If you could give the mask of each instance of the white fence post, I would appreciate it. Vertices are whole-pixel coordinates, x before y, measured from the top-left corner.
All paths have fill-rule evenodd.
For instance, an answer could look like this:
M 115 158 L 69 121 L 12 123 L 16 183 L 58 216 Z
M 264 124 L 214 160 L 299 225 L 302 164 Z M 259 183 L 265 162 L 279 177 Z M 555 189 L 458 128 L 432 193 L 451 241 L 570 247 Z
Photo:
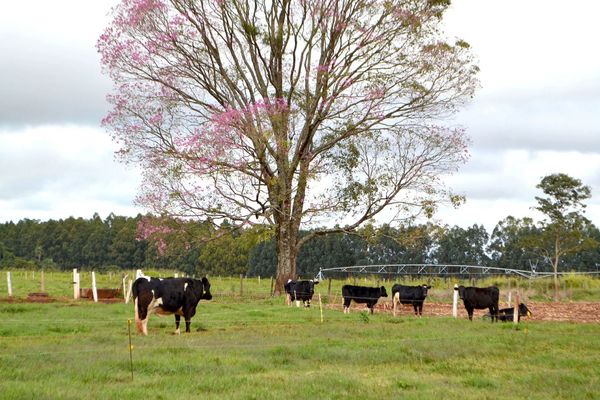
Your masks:
M 74 269 L 73 270 L 73 275 L 74 295 L 74 299 L 79 299 L 80 297 L 80 286 L 79 273 L 78 273 L 76 268 Z
M 8 296 L 11 297 L 12 297 L 12 289 L 11 272 L 9 271 L 7 271 L 7 278 L 8 292 Z
M 509 291 L 507 296 L 507 300 L 508 306 L 506 307 L 511 307 L 511 301 L 512 293 L 513 292 Z
M 122 275 L 122 282 L 123 294 L 124 300 L 127 300 L 126 281 L 127 275 L 126 273 L 123 277 Z
M 98 298 L 95 273 L 94 271 L 91 272 L 92 278 L 92 291 L 94 302 L 98 302 Z
M 126 296 L 125 302 L 126 304 L 128 303 L 130 298 L 131 298 L 132 292 L 132 285 L 133 283 L 131 279 L 129 279 L 127 295 Z
M 459 298 L 458 291 L 458 285 L 456 284 L 454 285 L 453 300 L 453 305 L 452 309 L 453 317 L 456 318 L 458 317 L 458 296 Z
M 514 308 L 513 315 L 513 324 L 518 324 L 519 320 L 519 295 L 517 291 L 515 294 Z

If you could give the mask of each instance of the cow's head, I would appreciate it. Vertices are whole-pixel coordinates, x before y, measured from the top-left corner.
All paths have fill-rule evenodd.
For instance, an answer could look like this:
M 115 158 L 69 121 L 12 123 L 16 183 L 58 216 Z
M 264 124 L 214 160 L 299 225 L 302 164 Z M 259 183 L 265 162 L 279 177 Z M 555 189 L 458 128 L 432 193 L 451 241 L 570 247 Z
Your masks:
M 458 292 L 460 299 L 463 299 L 464 298 L 465 288 L 463 285 L 460 285 L 458 288 Z
M 428 293 L 428 289 L 429 289 L 432 287 L 425 284 L 423 284 L 422 287 L 422 293 L 423 297 L 426 297 Z
M 519 314 L 520 316 L 524 316 L 531 317 L 532 313 L 524 303 L 520 303 L 519 306 Z
M 383 286 L 381 286 L 380 289 L 380 297 L 388 297 L 386 290 L 387 289 Z
M 203 289 L 203 293 L 201 297 L 203 299 L 207 300 L 211 300 L 212 298 L 212 296 L 210 292 L 210 286 L 211 286 L 208 279 L 205 277 L 203 277 L 201 281 L 202 281 Z

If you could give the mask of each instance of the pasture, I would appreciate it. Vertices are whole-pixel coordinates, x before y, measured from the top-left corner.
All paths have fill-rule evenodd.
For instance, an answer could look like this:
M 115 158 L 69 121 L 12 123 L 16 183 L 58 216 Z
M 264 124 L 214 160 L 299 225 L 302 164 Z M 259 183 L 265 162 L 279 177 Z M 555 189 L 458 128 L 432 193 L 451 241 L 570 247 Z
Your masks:
M 68 300 L 69 290 L 65 290 L 64 298 L 52 303 L 9 302 L 3 293 L 0 304 L 0 392 L 3 399 L 35 398 L 64 399 L 95 398 L 165 399 L 169 398 L 254 399 L 296 398 L 303 399 L 379 399 L 397 396 L 407 399 L 475 399 L 488 398 L 575 399 L 596 398 L 600 392 L 600 324 L 587 323 L 528 321 L 516 327 L 511 324 L 491 324 L 478 318 L 474 321 L 440 316 L 412 317 L 407 307 L 399 318 L 377 309 L 374 316 L 353 305 L 351 314 L 345 315 L 332 304 L 324 307 L 322 324 L 317 301 L 308 309 L 285 306 L 283 297 L 264 298 L 217 294 L 238 289 L 239 279 L 223 284 L 216 277 L 213 281 L 213 301 L 201 301 L 192 323 L 192 333 L 174 336 L 174 317 L 150 317 L 148 337 L 137 336 L 132 322 L 133 380 L 131 376 L 127 319 L 133 319 L 133 305 L 120 302 L 108 304 Z M 268 280 L 259 284 L 269 289 Z M 326 293 L 327 288 L 321 287 L 317 292 Z

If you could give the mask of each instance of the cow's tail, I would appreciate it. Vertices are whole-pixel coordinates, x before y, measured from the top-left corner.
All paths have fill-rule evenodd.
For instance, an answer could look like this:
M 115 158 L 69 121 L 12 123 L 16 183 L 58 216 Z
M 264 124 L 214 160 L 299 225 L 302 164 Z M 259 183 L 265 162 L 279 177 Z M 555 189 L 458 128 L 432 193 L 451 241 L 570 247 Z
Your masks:
M 132 286 L 132 292 L 134 303 L 134 315 L 136 326 L 137 331 L 140 333 L 144 332 L 143 331 L 143 326 L 142 321 L 139 314 L 138 299 L 138 281 L 136 280 Z
M 143 324 L 141 318 L 140 320 L 138 305 L 138 298 L 136 295 L 134 298 L 134 314 L 136 326 L 136 328 L 139 333 L 143 333 Z

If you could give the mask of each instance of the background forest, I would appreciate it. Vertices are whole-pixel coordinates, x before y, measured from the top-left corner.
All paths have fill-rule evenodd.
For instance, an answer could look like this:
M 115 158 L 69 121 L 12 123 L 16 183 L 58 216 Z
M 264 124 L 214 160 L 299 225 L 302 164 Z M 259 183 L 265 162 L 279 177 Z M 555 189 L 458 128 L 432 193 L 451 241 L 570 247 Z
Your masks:
M 127 217 L 110 214 L 105 220 L 96 214 L 90 219 L 76 218 L 42 221 L 28 219 L 0 224 L 0 268 L 54 269 L 63 270 L 74 268 L 92 269 L 100 271 L 150 267 L 175 269 L 189 274 L 267 276 L 273 276 L 277 265 L 275 243 L 269 229 L 260 225 L 238 231 L 225 222 L 216 230 L 206 223 L 186 222 L 184 229 L 170 231 L 158 240 L 148 241 L 139 237 L 139 223 L 150 216 Z M 492 232 L 488 233 L 482 224 L 467 228 L 429 224 L 396 227 L 367 225 L 353 234 L 341 233 L 315 237 L 302 247 L 298 259 L 298 274 L 302 277 L 313 277 L 322 268 L 356 265 L 411 263 L 428 263 L 481 265 L 529 270 L 533 266 L 539 271 L 551 271 L 552 267 L 547 259 L 527 247 L 532 238 L 540 234 L 540 228 L 529 218 L 508 217 L 498 223 Z M 561 259 L 560 271 L 597 271 L 600 248 L 573 253 Z M 584 234 L 600 242 L 600 231 L 592 224 Z M 191 237 L 203 239 L 194 242 Z

